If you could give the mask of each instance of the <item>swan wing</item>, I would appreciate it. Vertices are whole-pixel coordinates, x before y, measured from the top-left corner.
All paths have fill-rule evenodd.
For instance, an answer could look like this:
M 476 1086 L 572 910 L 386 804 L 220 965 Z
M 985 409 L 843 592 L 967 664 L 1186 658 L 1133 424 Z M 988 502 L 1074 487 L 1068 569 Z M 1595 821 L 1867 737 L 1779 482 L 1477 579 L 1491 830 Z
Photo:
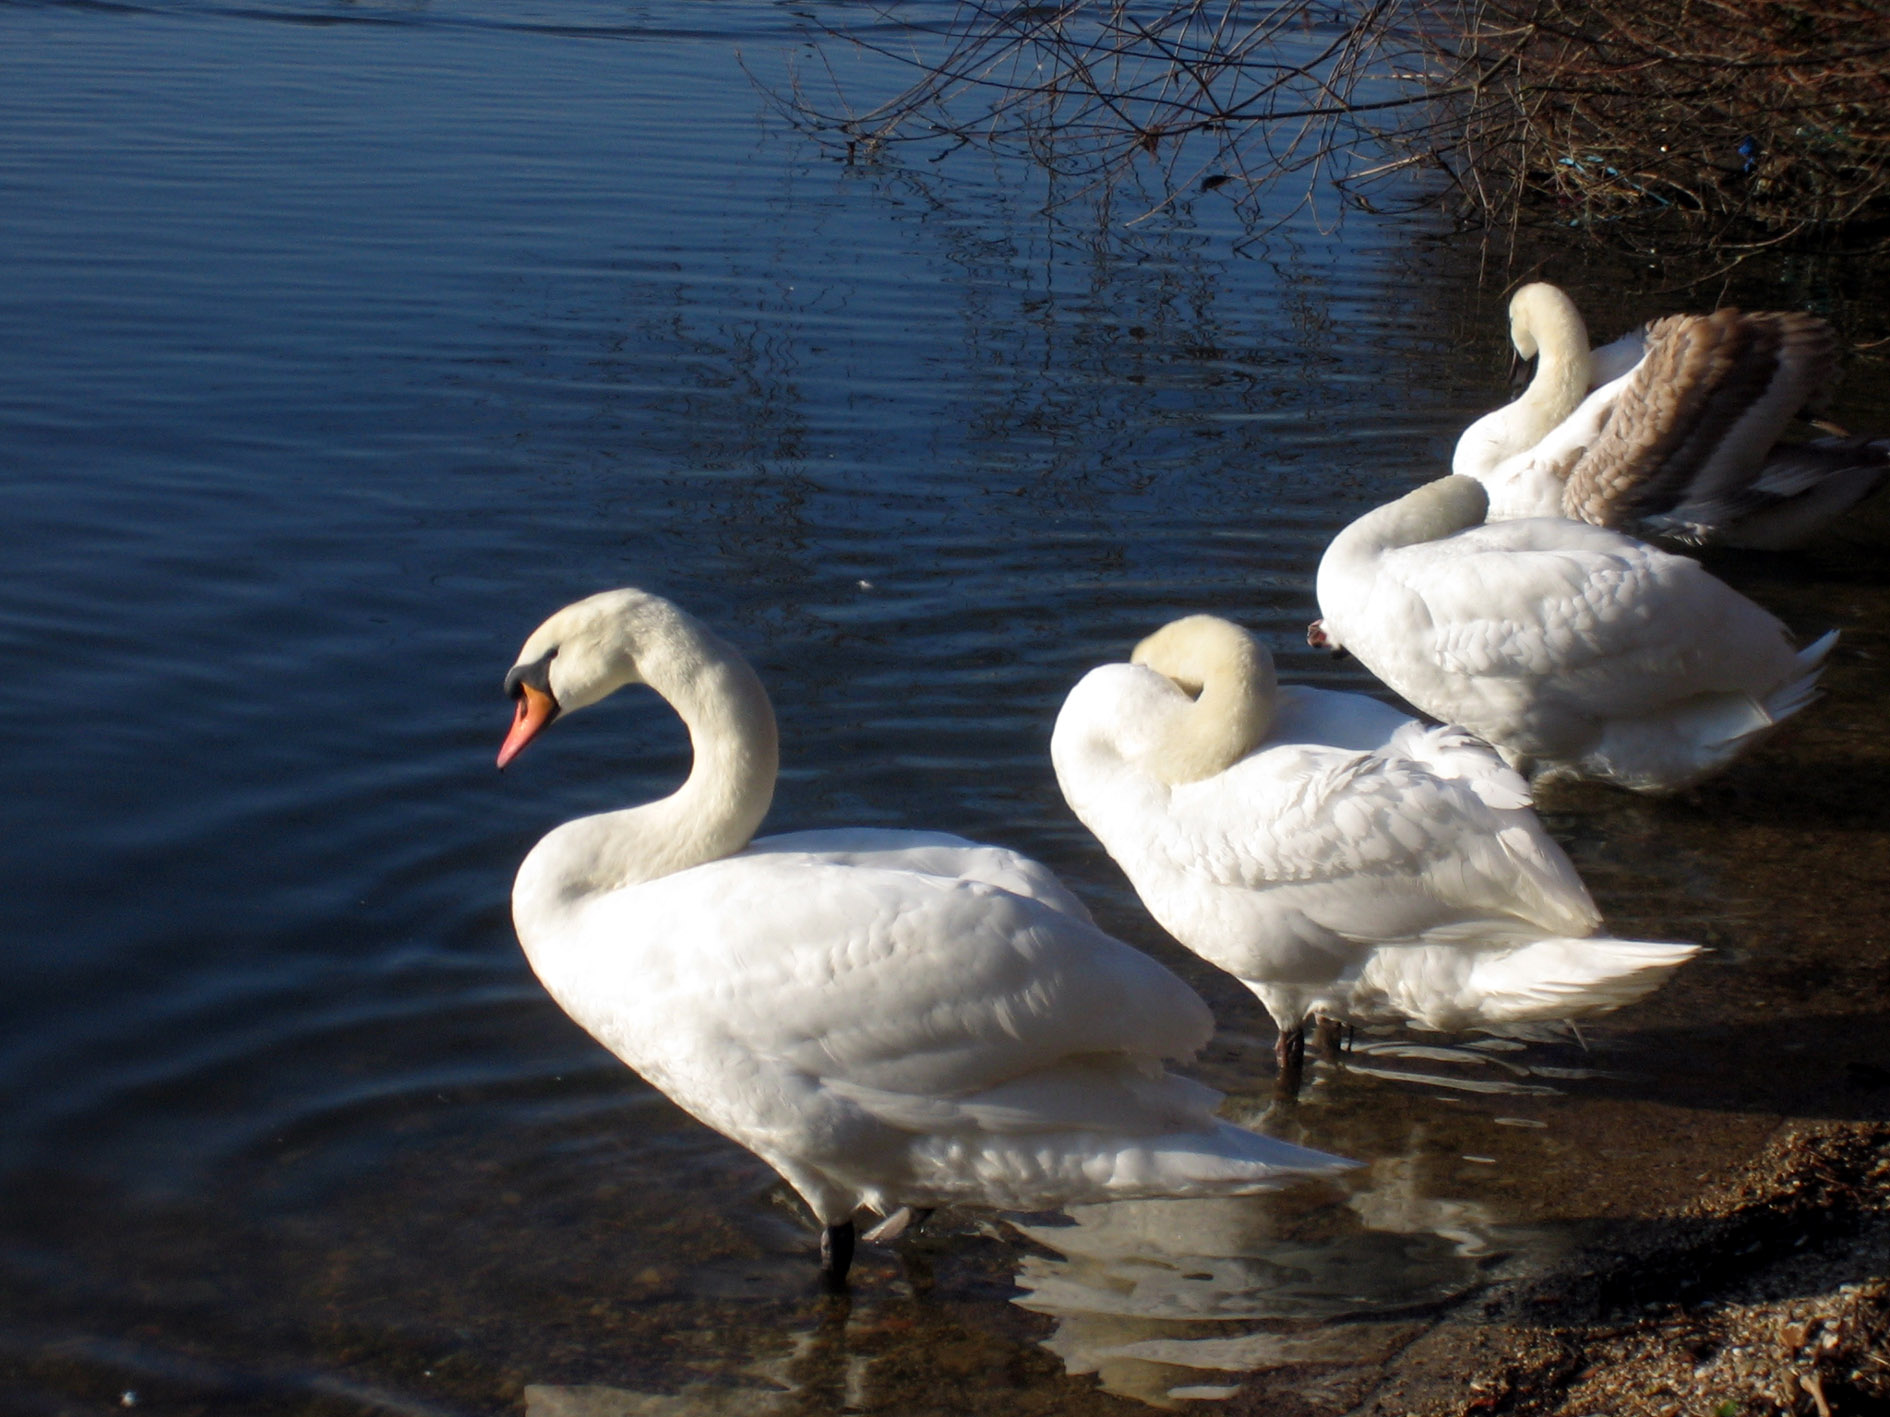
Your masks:
M 1416 762 L 1438 777 L 1459 780 L 1486 806 L 1499 812 L 1533 807 L 1533 796 L 1527 781 L 1506 763 L 1482 739 L 1455 725 L 1435 727 L 1412 720 L 1405 723 L 1390 741 L 1389 750 Z
M 1696 493 L 1669 509 L 1644 518 L 1651 532 L 1681 540 L 1782 549 L 1800 545 L 1882 484 L 1890 470 L 1890 437 L 1839 436 L 1774 447 L 1754 480 L 1710 494 Z
M 1212 1016 L 1190 988 L 1154 960 L 1050 905 L 984 882 L 830 860 L 818 851 L 772 850 L 728 858 L 601 897 L 587 910 L 573 978 L 545 980 L 579 1022 L 675 1096 L 688 1096 L 687 1070 L 746 1058 L 760 1068 L 893 1093 L 944 1096 L 980 1091 L 1074 1057 L 1107 1053 L 1148 1060 L 1192 1055 L 1212 1034 Z
M 1273 722 L 1265 737 L 1268 746 L 1289 743 L 1308 743 L 1362 751 L 1384 747 L 1400 731 L 1417 723 L 1407 713 L 1363 694 L 1314 688 L 1302 685 L 1280 685 L 1276 691 Z
M 1427 639 L 1426 660 L 1441 677 L 1480 682 L 1489 693 L 1512 679 L 1540 705 L 1590 717 L 1634 716 L 1667 703 L 1677 694 L 1770 688 L 1790 654 L 1782 623 L 1690 561 L 1607 529 L 1559 518 L 1538 518 L 1485 525 L 1439 542 L 1397 549 L 1383 556 L 1379 574 L 1403 601 L 1403 621 Z
M 1835 476 L 1855 472 L 1868 472 L 1880 482 L 1890 467 L 1890 439 L 1874 435 L 1824 437 L 1805 443 L 1779 447 L 1768 457 L 1759 477 L 1750 485 L 1756 499 L 1787 499 L 1811 492 Z
M 830 865 L 869 868 L 981 882 L 1038 902 L 1086 924 L 1094 923 L 1088 909 L 1047 866 L 1007 848 L 978 843 L 946 833 L 872 828 L 846 828 L 784 834 L 758 839 L 748 848 L 747 855 L 801 853 Z
M 1645 356 L 1647 341 L 1647 329 L 1643 326 L 1630 331 L 1608 344 L 1594 347 L 1590 355 L 1590 388 L 1598 388 L 1630 372 Z
M 1391 943 L 1470 925 L 1498 927 L 1506 920 L 1581 934 L 1595 927 L 1595 909 L 1566 858 L 1539 827 L 1520 779 L 1460 729 L 1410 725 L 1384 750 L 1356 753 L 1298 747 L 1263 749 L 1214 781 L 1175 789 L 1166 846 L 1170 868 L 1219 886 L 1259 891 L 1287 887 L 1320 887 L 1296 893 L 1293 903 L 1325 928 L 1356 942 Z
M 1569 514 L 1603 526 L 1629 526 L 1640 518 L 1666 512 L 1682 502 L 1720 498 L 1752 481 L 1789 421 L 1829 386 L 1836 367 L 1837 337 L 1825 321 L 1801 312 L 1721 310 L 1705 316 L 1672 316 L 1648 326 L 1646 354 L 1629 377 L 1603 429 L 1569 472 L 1564 504 Z

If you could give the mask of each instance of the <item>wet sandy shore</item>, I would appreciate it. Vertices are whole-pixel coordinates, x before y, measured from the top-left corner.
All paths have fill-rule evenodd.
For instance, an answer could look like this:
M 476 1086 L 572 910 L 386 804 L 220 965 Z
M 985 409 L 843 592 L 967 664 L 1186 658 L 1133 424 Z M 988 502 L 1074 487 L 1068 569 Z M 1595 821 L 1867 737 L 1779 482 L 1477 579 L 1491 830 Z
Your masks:
M 1669 1214 L 1613 1228 L 1607 1238 L 1580 1248 L 1549 1273 L 1497 1284 L 1472 1296 L 1418 1333 L 1385 1365 L 1351 1371 L 1282 1369 L 1255 1377 L 1228 1411 L 1281 1417 L 1342 1412 L 1367 1417 L 1439 1417 L 1487 1413 L 1608 1414 L 1621 1417 L 1756 1413 L 1831 1414 L 1883 1411 L 1890 1394 L 1890 1127 L 1882 1123 L 1801 1123 L 1782 1126 L 1752 1163 Z

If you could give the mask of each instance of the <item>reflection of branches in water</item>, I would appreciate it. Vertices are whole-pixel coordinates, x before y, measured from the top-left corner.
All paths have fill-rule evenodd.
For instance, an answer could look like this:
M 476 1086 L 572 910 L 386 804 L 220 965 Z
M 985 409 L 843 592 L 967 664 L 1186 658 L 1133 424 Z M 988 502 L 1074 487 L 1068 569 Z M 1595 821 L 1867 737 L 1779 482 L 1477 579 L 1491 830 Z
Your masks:
M 1363 189 L 1426 159 L 1418 152 L 1386 155 L 1380 134 L 1387 123 L 1407 139 L 1428 125 L 1435 87 L 1412 82 L 1430 72 L 1434 49 L 1410 22 L 1415 7 L 1397 0 L 1347 5 L 1298 0 L 1256 6 L 1235 0 L 1190 0 L 1134 11 L 1124 3 L 1007 4 L 999 0 L 964 0 L 943 26 L 916 22 L 900 5 L 881 8 L 881 17 L 898 28 L 898 43 L 877 31 L 826 29 L 828 36 L 919 71 L 905 91 L 862 112 L 853 109 L 827 55 L 832 100 L 817 100 L 800 81 L 781 107 L 800 126 L 871 151 L 909 143 L 975 144 L 1032 160 L 1074 194 L 1106 201 L 1111 188 L 1146 169 L 1155 172 L 1153 212 L 1189 190 L 1222 190 L 1250 225 L 1268 230 L 1312 206 L 1328 185 L 1367 205 Z M 1296 192 L 1290 205 L 1269 207 L 1263 200 L 1276 191 Z
M 949 440 L 937 453 L 961 465 L 954 477 L 1034 518 L 1102 516 L 1114 525 L 1127 513 L 1177 519 L 1198 510 L 1212 526 L 1257 523 L 1284 497 L 1311 505 L 1329 493 L 1334 429 L 1367 426 L 1380 415 L 1386 386 L 1398 388 L 1397 422 L 1436 397 L 1426 384 L 1435 362 L 1384 357 L 1409 331 L 1389 335 L 1341 311 L 1390 299 L 1424 282 L 1420 254 L 1384 252 L 1368 265 L 1352 251 L 1279 233 L 1264 259 L 1272 278 L 1231 277 L 1227 252 L 1181 221 L 1114 229 L 1077 220 L 1074 212 L 1032 212 L 1024 195 L 1009 189 L 972 192 L 926 168 L 887 164 L 870 176 L 938 245 L 942 259 L 962 270 L 962 374 L 937 388 Z M 1376 360 L 1374 381 L 1331 377 L 1363 359 Z
M 1859 218 L 1882 217 L 1890 189 L 1890 52 L 1879 0 L 1640 0 L 1630 8 L 1609 0 L 1178 0 L 1132 9 L 1121 0 L 1012 5 L 1002 0 L 960 0 L 945 23 L 927 23 L 928 10 L 892 0 L 874 28 L 823 27 L 828 38 L 918 74 L 904 91 L 862 110 L 853 107 L 837 44 L 821 52 L 827 100 L 801 77 L 778 101 L 791 121 L 856 153 L 918 143 L 949 150 L 974 144 L 1037 164 L 1066 201 L 1079 197 L 1106 207 L 1139 183 L 1150 192 L 1138 221 L 1194 192 L 1221 191 L 1251 233 L 1267 233 L 1306 209 L 1443 200 L 1463 223 L 1502 231 L 1543 225 L 1642 250 L 1656 234 L 1664 251 L 1755 248 L 1818 233 L 1886 242 L 1882 222 L 1859 233 Z M 1406 182 L 1418 170 L 1441 174 L 1441 182 Z

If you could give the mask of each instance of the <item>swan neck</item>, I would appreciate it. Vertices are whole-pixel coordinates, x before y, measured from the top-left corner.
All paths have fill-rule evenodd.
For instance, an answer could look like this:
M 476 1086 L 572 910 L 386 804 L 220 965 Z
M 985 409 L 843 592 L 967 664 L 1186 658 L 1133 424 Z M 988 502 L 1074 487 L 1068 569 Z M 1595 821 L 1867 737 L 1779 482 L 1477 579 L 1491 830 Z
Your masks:
M 1325 560 L 1341 563 L 1372 558 L 1385 551 L 1441 539 L 1483 522 L 1488 505 L 1488 494 L 1478 480 L 1459 474 L 1436 480 L 1364 515 L 1340 532 L 1329 545 Z
M 733 649 L 693 623 L 688 637 L 646 648 L 637 655 L 632 673 L 670 703 L 687 728 L 692 750 L 691 774 L 676 792 L 655 802 L 574 820 L 554 830 L 527 856 L 514 889 L 514 914 L 523 939 L 591 898 L 735 854 L 747 846 L 770 806 L 779 766 L 778 732 L 771 705 L 757 676 Z
M 1151 761 L 1152 771 L 1172 786 L 1214 777 L 1248 755 L 1263 741 L 1272 722 L 1271 704 L 1254 691 L 1254 686 L 1223 681 L 1205 686 L 1191 707 L 1178 718 L 1177 725 Z
M 644 666 L 645 680 L 676 708 L 690 735 L 693 768 L 678 792 L 656 805 L 667 809 L 667 827 L 676 834 L 670 842 L 643 842 L 651 869 L 638 879 L 649 879 L 733 854 L 746 847 L 769 809 L 779 770 L 778 730 L 770 702 L 756 674 L 725 645 L 726 657 L 711 662 L 684 664 L 675 676 Z
M 1520 415 L 1529 426 L 1517 450 L 1532 446 L 1576 409 L 1588 392 L 1593 363 L 1584 320 L 1570 298 L 1552 286 L 1531 287 L 1532 298 L 1518 311 L 1514 322 L 1519 332 L 1525 331 L 1537 348 L 1537 371 L 1518 402 Z
M 1232 624 L 1209 617 L 1196 617 L 1167 627 L 1137 649 L 1136 661 L 1163 675 L 1193 698 L 1172 715 L 1147 761 L 1150 772 L 1172 786 L 1216 776 L 1252 752 L 1265 738 L 1273 722 L 1277 683 L 1271 657 L 1260 643 Z

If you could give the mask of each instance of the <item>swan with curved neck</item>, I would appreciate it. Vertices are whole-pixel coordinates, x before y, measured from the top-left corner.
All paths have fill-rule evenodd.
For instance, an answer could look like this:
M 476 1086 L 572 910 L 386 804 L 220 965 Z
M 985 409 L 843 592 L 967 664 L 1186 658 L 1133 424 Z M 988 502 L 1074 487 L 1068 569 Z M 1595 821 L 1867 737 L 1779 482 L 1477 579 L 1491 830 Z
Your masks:
M 1803 312 L 1720 309 L 1709 314 L 1665 316 L 1598 350 L 1585 351 L 1586 332 L 1573 302 L 1553 287 L 1541 283 L 1520 290 L 1512 307 L 1512 336 L 1520 353 L 1542 339 L 1543 362 L 1524 398 L 1473 423 L 1458 442 L 1451 471 L 1481 480 L 1490 494 L 1490 520 L 1559 515 L 1641 535 L 1687 542 L 1778 549 L 1800 546 L 1890 477 L 1890 438 L 1851 436 L 1825 426 L 1830 436 L 1799 442 L 1783 441 L 1793 424 L 1821 402 L 1836 376 L 1837 335 L 1825 321 Z
M 1211 1036 L 1212 1018 L 1196 994 L 1161 965 L 1097 929 L 1082 906 L 1047 869 L 1015 853 L 938 833 L 851 828 L 751 839 L 771 801 L 779 761 L 775 718 L 759 679 L 732 648 L 666 599 L 628 588 L 599 594 L 556 613 L 528 639 L 505 683 L 518 708 L 498 761 L 503 768 L 556 719 L 632 684 L 646 684 L 674 707 L 689 731 L 694 763 L 683 786 L 660 801 L 577 819 L 552 830 L 524 859 L 513 892 L 514 921 L 528 960 L 552 997 L 595 1038 L 696 1118 L 757 1154 L 801 1194 L 822 1227 L 822 1271 L 830 1287 L 844 1285 L 861 1210 L 898 1218 L 954 1202 L 1032 1209 L 1134 1196 L 1246 1193 L 1350 1164 L 1218 1121 L 1216 1093 L 1161 1069 L 1161 1059 L 1190 1056 Z
M 779 763 L 778 734 L 771 706 L 758 677 L 731 647 L 665 599 L 627 588 L 596 595 L 554 614 L 527 641 L 506 683 L 517 702 L 515 721 L 497 760 L 503 768 L 558 714 L 584 708 L 631 684 L 646 684 L 672 705 L 689 731 L 694 763 L 688 778 L 674 794 L 657 802 L 568 822 L 543 839 L 526 858 L 515 886 L 514 913 L 521 932 L 555 929 L 566 912 L 593 897 L 733 854 L 747 845 L 769 809 Z
M 1585 323 L 1571 298 L 1554 285 L 1540 282 L 1521 286 L 1510 299 L 1509 314 L 1512 346 L 1521 358 L 1538 360 L 1536 373 L 1520 397 L 1472 422 L 1460 437 L 1453 456 L 1452 473 L 1479 477 L 1503 460 L 1535 446 L 1575 411 L 1590 390 L 1594 364 Z
M 1278 685 L 1271 656 L 1259 642 L 1225 621 L 1208 616 L 1196 616 L 1172 623 L 1139 643 L 1130 662 L 1155 669 L 1190 697 L 1190 706 L 1175 713 L 1173 725 L 1149 756 L 1149 769 L 1169 784 L 1191 783 L 1220 773 L 1255 749 L 1271 728 Z
M 1483 489 L 1472 479 L 1449 476 L 1362 516 L 1333 539 L 1319 565 L 1317 591 L 1322 616 L 1307 632 L 1312 645 L 1348 650 L 1403 698 L 1434 718 L 1461 725 L 1493 745 L 1513 767 L 1530 775 L 1584 778 L 1655 793 L 1686 787 L 1722 769 L 1816 697 L 1815 683 L 1835 632 L 1795 652 L 1780 621 L 1691 562 L 1614 531 L 1555 516 L 1482 523 Z
M 1150 912 L 1177 940 L 1246 983 L 1276 1021 L 1281 1089 L 1295 1089 L 1307 1017 L 1353 1022 L 1395 1021 L 1443 1031 L 1532 1019 L 1563 1019 L 1611 1009 L 1649 992 L 1697 947 L 1616 940 L 1599 933 L 1599 915 L 1567 858 L 1542 830 L 1523 780 L 1459 728 L 1428 728 L 1365 696 L 1278 685 L 1266 647 L 1230 621 L 1198 614 L 1169 624 L 1137 646 L 1130 662 L 1092 669 L 1069 693 L 1052 736 L 1052 756 L 1064 798 L 1122 867 Z

